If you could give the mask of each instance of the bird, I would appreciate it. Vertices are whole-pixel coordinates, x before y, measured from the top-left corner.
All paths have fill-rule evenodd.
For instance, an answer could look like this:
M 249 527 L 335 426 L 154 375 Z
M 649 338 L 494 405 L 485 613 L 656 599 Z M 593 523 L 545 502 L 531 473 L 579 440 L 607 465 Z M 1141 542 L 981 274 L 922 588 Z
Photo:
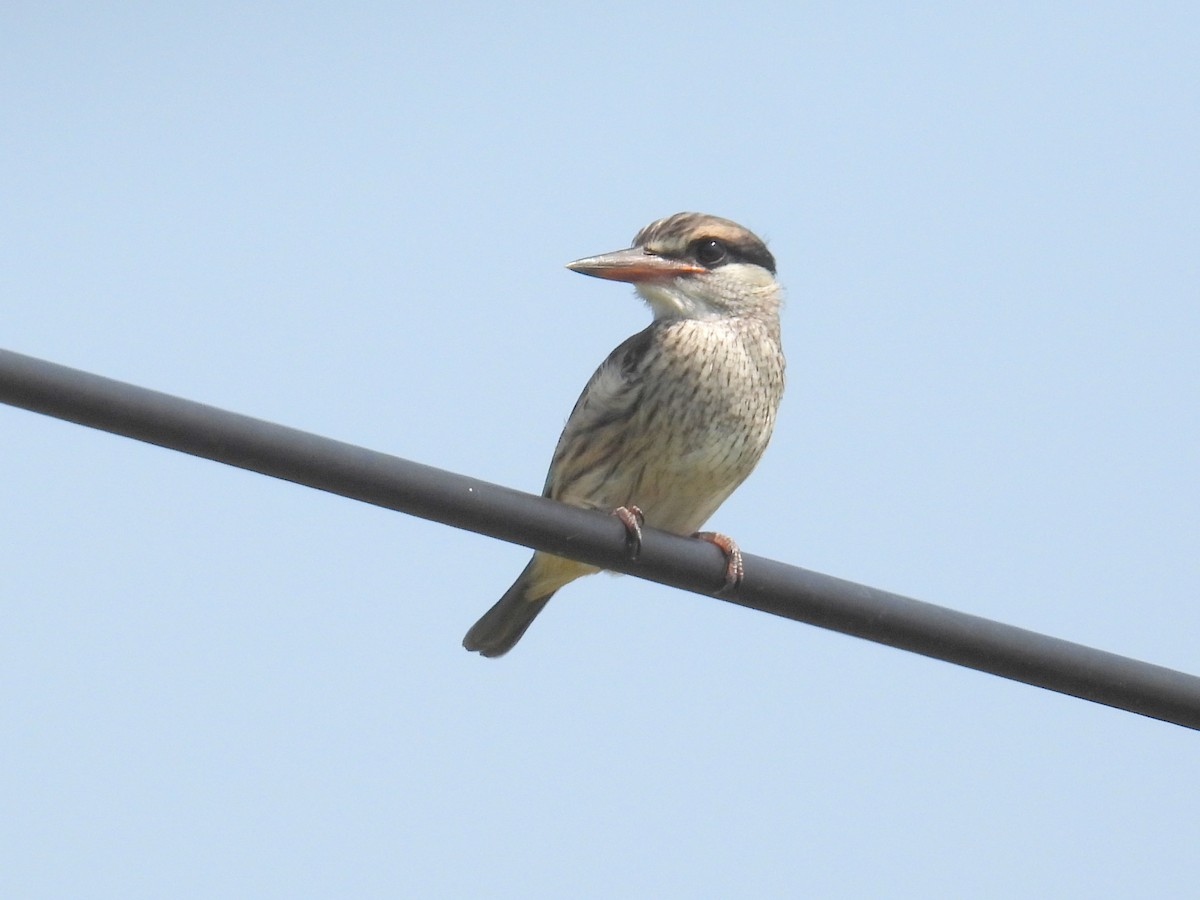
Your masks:
M 652 311 L 652 324 L 616 347 L 590 378 L 566 422 L 549 467 L 542 495 L 571 505 L 612 512 L 626 526 L 630 555 L 637 555 L 643 525 L 711 541 L 727 555 L 726 587 L 738 584 L 744 571 L 740 550 L 725 534 L 697 531 L 755 468 L 771 437 L 784 387 L 785 362 L 780 335 L 781 286 L 776 279 L 776 261 L 762 238 L 733 221 L 704 213 L 682 212 L 656 220 L 638 231 L 629 248 L 569 262 L 567 268 L 588 276 L 630 283 Z M 495 658 L 511 650 L 559 588 L 599 568 L 538 551 L 503 597 L 465 634 L 464 648 Z

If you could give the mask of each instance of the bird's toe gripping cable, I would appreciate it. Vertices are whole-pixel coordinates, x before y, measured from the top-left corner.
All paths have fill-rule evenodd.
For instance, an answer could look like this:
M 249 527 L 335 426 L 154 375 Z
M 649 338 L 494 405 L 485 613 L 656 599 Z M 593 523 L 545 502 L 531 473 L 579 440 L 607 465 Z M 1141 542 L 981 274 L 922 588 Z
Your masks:
M 634 505 L 617 507 L 612 513 L 622 524 L 626 531 L 626 549 L 630 559 L 636 559 L 640 553 L 642 536 L 641 530 L 645 520 L 645 516 L 641 509 Z
M 720 549 L 726 558 L 725 581 L 724 585 L 718 593 L 723 593 L 737 587 L 744 578 L 744 565 L 741 551 L 735 541 L 726 535 L 715 532 L 695 532 L 692 537 L 707 541 Z

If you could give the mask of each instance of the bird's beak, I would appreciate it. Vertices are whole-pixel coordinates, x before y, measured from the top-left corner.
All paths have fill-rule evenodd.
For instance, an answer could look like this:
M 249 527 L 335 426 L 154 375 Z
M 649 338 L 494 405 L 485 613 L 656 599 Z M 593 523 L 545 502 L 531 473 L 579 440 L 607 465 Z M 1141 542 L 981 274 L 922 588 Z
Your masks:
M 686 261 L 659 256 L 641 247 L 635 247 L 570 262 L 565 266 L 571 270 L 595 277 L 632 283 L 667 281 L 679 276 L 706 271 L 701 267 Z

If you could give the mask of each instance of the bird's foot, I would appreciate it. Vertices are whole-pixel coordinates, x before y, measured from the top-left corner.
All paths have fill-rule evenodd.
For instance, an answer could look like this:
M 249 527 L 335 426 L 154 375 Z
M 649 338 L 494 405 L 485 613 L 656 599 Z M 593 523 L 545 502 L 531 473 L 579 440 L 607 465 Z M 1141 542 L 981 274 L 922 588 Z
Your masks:
M 643 512 L 635 505 L 617 507 L 612 513 L 624 526 L 626 531 L 626 549 L 630 559 L 636 559 L 640 553 L 642 537 L 642 526 L 645 520 Z
M 720 549 L 726 558 L 725 583 L 718 593 L 724 593 L 735 588 L 742 582 L 744 575 L 744 566 L 742 554 L 738 546 L 734 540 L 723 534 L 715 532 L 696 532 L 691 536 L 713 544 Z

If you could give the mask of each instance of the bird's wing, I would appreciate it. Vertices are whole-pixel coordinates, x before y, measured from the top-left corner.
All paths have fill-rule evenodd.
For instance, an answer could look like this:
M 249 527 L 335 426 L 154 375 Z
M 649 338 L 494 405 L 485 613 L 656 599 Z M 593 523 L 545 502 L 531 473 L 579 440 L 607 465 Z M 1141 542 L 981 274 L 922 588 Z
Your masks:
M 614 349 L 591 377 L 573 408 L 557 445 L 544 488 L 544 496 L 561 499 L 572 483 L 595 472 L 619 448 L 622 425 L 635 413 L 642 398 L 644 364 L 654 344 L 654 324 L 623 342 Z

